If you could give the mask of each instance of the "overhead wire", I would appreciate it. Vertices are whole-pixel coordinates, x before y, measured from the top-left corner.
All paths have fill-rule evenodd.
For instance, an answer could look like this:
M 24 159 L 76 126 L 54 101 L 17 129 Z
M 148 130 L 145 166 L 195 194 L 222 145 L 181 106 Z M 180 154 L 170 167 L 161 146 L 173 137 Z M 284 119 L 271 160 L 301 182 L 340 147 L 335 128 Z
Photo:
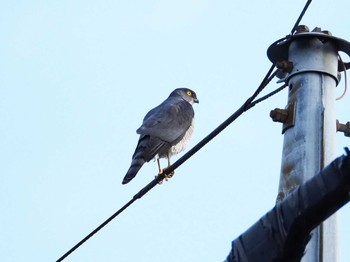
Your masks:
M 312 1 L 313 0 L 308 0 L 300 14 L 293 27 L 290 33 L 290 35 L 293 35 L 295 31 L 299 25 L 299 23 L 300 23 L 308 8 Z
M 157 175 L 152 181 L 143 188 L 128 202 L 121 208 L 90 233 L 80 241 L 56 261 L 58 262 L 62 261 L 73 252 L 85 242 L 105 226 L 121 213 L 134 202 L 139 199 L 154 187 L 164 180 L 165 177 L 172 172 L 186 161 L 227 127 L 234 121 L 242 114 L 257 104 L 265 100 L 279 92 L 285 88 L 287 85 L 286 83 L 272 92 L 254 101 L 254 100 L 259 94 L 270 82 L 275 76 L 278 71 L 272 72 L 275 66 L 273 64 L 270 69 L 261 83 L 257 89 L 251 97 L 247 99 L 245 103 L 235 112 L 220 125 L 209 134 L 190 150 L 170 166 L 164 169 L 162 173 Z
M 278 70 L 273 71 L 276 65 L 272 64 L 259 86 L 253 94 L 252 96 L 247 99 L 243 105 L 209 134 L 198 143 L 169 167 L 164 169 L 162 173 L 158 174 L 154 179 L 137 193 L 133 197 L 133 198 L 100 225 L 80 241 L 57 260 L 57 262 L 61 262 L 84 243 L 121 213 L 127 208 L 134 202 L 142 197 L 154 187 L 164 180 L 166 176 L 171 173 L 196 153 L 209 142 L 220 133 L 240 116 L 258 103 L 263 101 L 274 95 L 284 89 L 288 85 L 285 84 L 268 94 L 264 96 L 259 99 L 256 98 L 277 74 Z M 293 34 L 299 24 L 307 9 L 311 2 L 311 0 L 308 0 L 291 31 L 291 34 Z
M 139 199 L 154 187 L 165 179 L 165 177 L 171 173 L 180 166 L 197 152 L 227 127 L 240 116 L 240 115 L 254 106 L 258 103 L 268 98 L 277 92 L 271 93 L 255 101 L 253 101 L 270 82 L 276 75 L 278 70 L 273 71 L 276 65 L 272 65 L 259 86 L 251 97 L 249 97 L 243 105 L 221 124 L 216 128 L 208 135 L 204 138 L 185 154 L 170 166 L 164 169 L 162 173 L 158 174 L 152 181 L 143 188 L 128 202 L 100 225 L 80 241 L 56 261 L 58 262 L 62 261 L 84 243 L 121 213 L 134 202 Z M 282 89 L 278 91 L 283 89 L 285 84 Z
M 266 95 L 258 99 L 253 101 L 252 103 L 251 101 L 250 107 L 252 107 L 261 102 L 271 97 L 281 91 L 289 85 L 285 83 L 286 84 L 284 84 L 280 87 Z

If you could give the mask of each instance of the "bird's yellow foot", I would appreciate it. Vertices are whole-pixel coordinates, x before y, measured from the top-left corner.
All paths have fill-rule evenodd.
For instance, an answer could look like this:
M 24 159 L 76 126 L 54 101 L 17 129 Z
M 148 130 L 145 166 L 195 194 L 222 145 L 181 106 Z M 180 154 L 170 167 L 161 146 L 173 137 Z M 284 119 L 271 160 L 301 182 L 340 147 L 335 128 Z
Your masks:
M 172 178 L 174 176 L 175 172 L 173 171 L 169 174 L 165 175 L 165 180 L 168 181 L 168 179 Z
M 159 169 L 159 172 L 157 176 L 155 177 L 158 178 L 162 173 L 163 175 L 163 169 Z M 159 179 L 158 182 L 159 186 L 160 185 L 163 183 L 163 179 Z

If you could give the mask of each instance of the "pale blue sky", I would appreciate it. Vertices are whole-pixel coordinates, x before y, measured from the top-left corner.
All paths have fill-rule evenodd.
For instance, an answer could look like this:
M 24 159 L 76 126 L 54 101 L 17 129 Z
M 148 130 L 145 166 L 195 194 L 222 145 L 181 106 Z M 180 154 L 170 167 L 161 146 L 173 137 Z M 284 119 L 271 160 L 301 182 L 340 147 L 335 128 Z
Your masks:
M 135 132 L 147 111 L 165 99 L 173 89 L 185 86 L 196 91 L 201 104 L 195 105 L 196 127 L 190 148 L 198 142 L 237 109 L 253 92 L 270 66 L 265 53 L 269 45 L 289 33 L 305 2 L 300 0 L 290 2 L 273 0 L 263 1 L 111 1 L 2 1 L 0 5 L 0 150 L 0 206 L 2 213 L 0 221 L 0 256 L 2 261 L 53 261 L 57 259 L 112 214 L 153 178 L 157 171 L 157 165 L 153 162 L 146 164 L 135 179 L 124 187 L 121 182 L 129 166 L 138 137 Z M 288 94 L 284 91 L 248 112 L 178 169 L 171 180 L 158 186 L 128 209 L 66 259 L 66 261 L 185 261 L 222 261 L 228 254 L 231 242 L 273 207 L 277 193 L 282 147 L 281 125 L 271 121 L 269 114 L 271 109 L 285 106 Z M 312 28 L 319 26 L 332 32 L 336 36 L 350 40 L 348 17 L 350 1 L 324 1 L 312 3 L 302 23 Z M 350 252 L 347 245 L 350 241 L 350 207 L 345 205 L 339 216 L 342 262 L 350 261 Z M 337 103 L 337 118 L 343 122 L 350 121 L 350 94 Z M 337 155 L 342 154 L 350 140 L 337 133 Z M 344 87 L 343 80 L 336 89 L 340 95 Z M 267 88 L 271 91 L 278 86 L 274 82 Z

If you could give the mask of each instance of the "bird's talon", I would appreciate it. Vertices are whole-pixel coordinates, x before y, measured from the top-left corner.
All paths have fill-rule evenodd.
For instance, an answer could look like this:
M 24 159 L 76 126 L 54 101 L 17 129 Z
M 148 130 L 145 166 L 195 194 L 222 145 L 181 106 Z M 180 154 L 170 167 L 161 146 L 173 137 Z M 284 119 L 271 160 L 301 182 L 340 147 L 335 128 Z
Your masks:
M 165 177 L 166 181 L 174 176 L 175 172 L 173 171 L 169 174 L 165 175 Z
M 163 174 L 163 169 L 159 169 L 158 177 L 157 175 L 156 178 L 158 178 L 158 183 L 160 186 L 163 182 L 163 179 L 159 179 L 159 176 Z

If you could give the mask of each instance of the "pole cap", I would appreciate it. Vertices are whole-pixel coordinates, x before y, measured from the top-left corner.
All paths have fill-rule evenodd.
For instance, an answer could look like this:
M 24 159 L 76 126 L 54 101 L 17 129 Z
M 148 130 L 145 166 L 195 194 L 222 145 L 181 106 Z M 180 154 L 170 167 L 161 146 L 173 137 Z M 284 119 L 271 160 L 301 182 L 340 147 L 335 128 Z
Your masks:
M 295 40 L 302 38 L 318 38 L 322 41 L 331 41 L 334 45 L 337 51 L 341 51 L 345 53 L 350 57 L 350 42 L 343 39 L 332 36 L 330 32 L 325 30 L 321 31 L 321 29 L 317 27 L 311 32 L 309 32 L 307 26 L 299 26 L 300 30 L 298 30 L 292 35 L 288 35 L 285 37 L 278 40 L 271 45 L 270 46 L 267 51 L 267 55 L 270 61 L 275 64 L 278 62 L 288 60 L 288 52 L 290 44 Z M 338 65 L 338 72 L 344 71 L 344 66 L 339 60 Z M 346 62 L 348 63 L 344 63 L 346 69 L 350 69 L 350 62 Z

